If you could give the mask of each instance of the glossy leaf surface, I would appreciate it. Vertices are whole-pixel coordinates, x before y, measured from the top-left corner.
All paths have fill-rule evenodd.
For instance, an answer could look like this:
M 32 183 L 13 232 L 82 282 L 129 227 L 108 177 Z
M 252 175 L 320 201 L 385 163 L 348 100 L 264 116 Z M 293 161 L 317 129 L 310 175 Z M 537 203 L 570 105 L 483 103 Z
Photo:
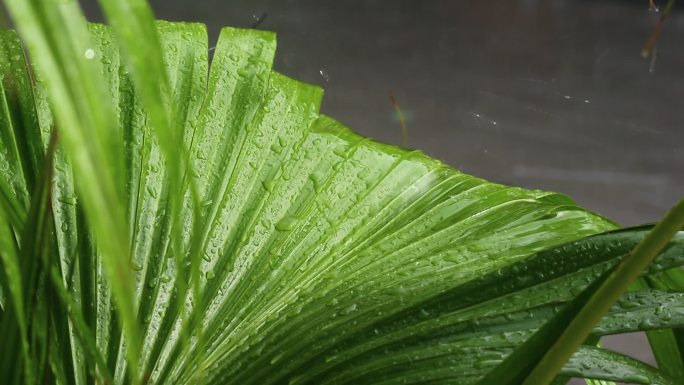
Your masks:
M 361 137 L 334 120 L 318 113 L 322 91 L 274 72 L 275 36 L 264 31 L 223 29 L 210 67 L 205 27 L 197 24 L 156 23 L 165 76 L 148 76 L 168 84 L 144 95 L 145 73 L 156 67 L 125 58 L 135 54 L 136 46 L 116 38 L 106 26 L 90 25 L 57 43 L 46 33 L 57 18 L 12 1 L 11 7 L 32 56 L 37 81 L 33 83 L 16 34 L 3 31 L 3 101 L 0 154 L 9 166 L 0 170 L 2 283 L 1 342 L 15 353 L 16 365 L 0 364 L 1 376 L 17 383 L 33 381 L 25 373 L 40 373 L 56 383 L 293 384 L 476 383 L 586 286 L 613 265 L 643 238 L 647 229 L 637 228 L 588 237 L 615 228 L 614 224 L 579 207 L 562 195 L 498 185 L 461 173 L 421 153 L 389 146 Z M 39 180 L 49 133 L 57 131 L 62 141 L 56 153 L 50 211 L 54 224 L 47 240 L 34 245 L 48 256 L 38 264 L 47 276 L 34 302 L 50 332 L 36 337 L 47 349 L 20 355 L 23 335 L 38 322 L 23 302 L 13 312 L 16 294 L 24 292 L 25 275 L 15 273 L 19 257 L 30 244 L 23 232 L 35 217 L 30 208 L 39 196 L 30 193 Z M 625 295 L 595 331 L 596 335 L 679 327 L 684 324 L 684 297 L 655 288 Z M 586 347 L 579 351 L 562 373 L 615 381 L 637 380 L 646 376 L 654 383 L 671 384 L 671 375 L 603 349 Z M 661 272 L 683 264 L 684 234 L 680 233 L 647 273 Z M 79 71 L 71 71 L 62 64 L 77 59 Z

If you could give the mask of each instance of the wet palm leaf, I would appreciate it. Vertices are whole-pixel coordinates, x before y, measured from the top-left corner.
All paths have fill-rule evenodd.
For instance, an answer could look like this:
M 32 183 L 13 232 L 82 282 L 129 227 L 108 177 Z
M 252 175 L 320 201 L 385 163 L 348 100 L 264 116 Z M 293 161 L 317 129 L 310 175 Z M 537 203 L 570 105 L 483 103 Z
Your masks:
M 11 383 L 317 384 L 476 383 L 596 278 L 620 261 L 647 233 L 647 227 L 600 234 L 617 226 L 579 207 L 563 195 L 503 186 L 466 175 L 424 155 L 368 140 L 318 112 L 322 91 L 272 71 L 275 37 L 267 32 L 226 28 L 221 33 L 210 70 L 205 27 L 197 24 L 153 22 L 144 10 L 125 24 L 126 4 L 143 4 L 136 1 L 104 2 L 114 29 L 84 23 L 77 6 L 37 1 L 12 0 L 7 2 L 33 60 L 29 69 L 16 33 L 2 32 L 0 138 L 0 305 L 0 377 Z M 676 330 L 684 324 L 684 297 L 660 284 L 625 295 L 595 330 L 595 336 L 642 330 Z M 563 375 L 639 383 L 676 384 L 677 362 L 662 371 L 605 349 L 586 345 L 566 364 Z M 646 274 L 665 274 L 683 263 L 684 234 L 679 234 Z M 47 147 L 53 132 L 61 141 L 54 155 Z

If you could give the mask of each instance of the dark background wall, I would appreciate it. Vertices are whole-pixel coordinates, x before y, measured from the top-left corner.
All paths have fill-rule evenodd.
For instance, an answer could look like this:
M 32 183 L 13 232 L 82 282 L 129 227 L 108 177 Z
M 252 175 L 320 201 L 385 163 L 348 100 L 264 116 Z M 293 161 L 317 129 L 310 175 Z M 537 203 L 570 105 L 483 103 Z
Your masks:
M 640 58 L 640 48 L 651 32 L 658 15 L 648 11 L 648 1 L 495 0 L 491 1 L 419 0 L 369 0 L 347 1 L 323 0 L 155 0 L 151 2 L 158 19 L 206 22 L 213 43 L 221 26 L 249 27 L 260 21 L 259 28 L 277 32 L 280 40 L 275 69 L 291 77 L 323 86 L 327 92 L 322 110 L 363 134 L 387 142 L 401 144 L 401 129 L 388 95 L 392 91 L 407 118 L 409 147 L 417 148 L 465 172 L 502 183 L 567 193 L 581 204 L 628 226 L 657 220 L 684 192 L 684 49 L 684 12 L 677 8 L 666 23 L 654 60 Z M 648 357 L 641 335 L 610 340 L 611 347 Z M 92 20 L 100 20 L 94 0 L 83 1 Z
M 684 192 L 684 132 L 682 128 L 684 87 L 684 13 L 677 8 L 667 23 L 657 47 L 656 61 L 639 57 L 640 48 L 652 30 L 657 15 L 648 12 L 648 1 L 535 1 L 373 0 L 351 1 L 317 0 L 152 0 L 152 5 L 159 19 L 207 22 L 212 43 L 221 26 L 249 27 L 262 17 L 260 28 L 278 32 L 279 40 L 276 69 L 292 77 L 323 86 L 326 90 L 323 111 L 363 134 L 387 142 L 401 144 L 401 130 L 387 94 L 392 90 L 408 120 L 409 144 L 463 171 L 503 183 L 567 193 L 583 205 L 627 225 L 657 220 Z M 99 19 L 94 0 L 84 1 L 92 18 Z

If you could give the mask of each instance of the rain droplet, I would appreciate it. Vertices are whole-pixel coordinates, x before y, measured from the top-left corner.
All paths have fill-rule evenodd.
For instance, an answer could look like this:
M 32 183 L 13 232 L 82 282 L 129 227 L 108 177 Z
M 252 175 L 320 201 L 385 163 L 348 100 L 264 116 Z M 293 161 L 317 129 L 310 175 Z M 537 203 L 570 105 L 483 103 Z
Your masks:
M 154 187 L 154 186 L 149 185 L 148 187 L 147 185 L 147 191 L 148 193 L 151 197 L 156 199 L 158 195 L 157 191 Z
M 325 82 L 329 82 L 330 78 L 327 72 L 323 69 L 322 68 L 319 72 L 320 74 L 323 78 Z
M 628 374 L 630 375 L 626 375 L 623 379 L 624 381 L 629 383 L 648 384 L 652 384 L 651 380 L 647 377 L 643 375 L 637 374 Z
M 322 189 L 322 182 L 324 178 L 320 173 L 313 173 L 309 175 L 314 185 L 314 188 L 317 193 L 320 193 Z
M 344 315 L 348 315 L 356 311 L 357 309 L 357 305 L 355 304 L 351 304 L 341 311 L 342 314 Z
M 291 216 L 287 216 L 280 220 L 275 226 L 276 230 L 281 231 L 290 231 L 294 229 L 299 219 Z
M 94 58 L 95 56 L 95 51 L 91 48 L 89 48 L 85 50 L 84 55 L 86 59 L 90 60 Z
M 262 181 L 262 184 L 265 190 L 266 190 L 270 193 L 273 192 L 274 186 L 274 182 L 271 180 L 267 180 L 269 181 Z
M 345 150 L 343 149 L 333 149 L 333 153 L 338 156 L 344 158 L 348 157 L 347 156 L 347 154 Z

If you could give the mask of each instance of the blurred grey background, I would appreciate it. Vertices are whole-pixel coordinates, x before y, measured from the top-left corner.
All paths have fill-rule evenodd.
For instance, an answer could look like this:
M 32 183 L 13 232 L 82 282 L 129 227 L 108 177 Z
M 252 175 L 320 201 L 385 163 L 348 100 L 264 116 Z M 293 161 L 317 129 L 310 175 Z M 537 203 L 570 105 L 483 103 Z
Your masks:
M 659 14 L 649 11 L 648 0 L 622 1 L 501 0 L 489 1 L 417 0 L 369 0 L 347 1 L 321 0 L 152 0 L 158 19 L 206 22 L 212 47 L 222 26 L 256 27 L 279 33 L 276 69 L 294 78 L 321 85 L 327 91 L 322 110 L 364 135 L 395 144 L 402 143 L 400 124 L 388 94 L 393 93 L 407 121 L 408 147 L 416 148 L 463 171 L 501 183 L 564 192 L 584 206 L 628 226 L 658 220 L 684 193 L 684 9 L 676 7 L 666 24 L 652 58 L 644 59 L 638 53 L 652 31 Z M 642 334 L 609 339 L 609 346 L 644 359 L 650 359 Z M 92 20 L 102 20 L 94 0 L 85 0 L 84 4 Z
M 406 118 L 409 148 L 417 148 L 465 172 L 503 183 L 566 193 L 581 204 L 627 226 L 657 220 L 684 192 L 684 9 L 675 9 L 665 26 L 653 60 L 640 57 L 640 48 L 652 31 L 658 14 L 648 10 L 648 0 L 622 1 L 501 0 L 491 1 L 421 0 L 192 0 L 151 0 L 158 19 L 206 22 L 212 47 L 222 26 L 249 27 L 258 24 L 258 28 L 277 32 L 279 46 L 275 67 L 282 73 L 326 88 L 323 111 L 363 134 L 385 142 L 401 144 L 401 128 L 388 95 L 392 92 Z M 95 0 L 83 1 L 91 19 L 100 19 Z

